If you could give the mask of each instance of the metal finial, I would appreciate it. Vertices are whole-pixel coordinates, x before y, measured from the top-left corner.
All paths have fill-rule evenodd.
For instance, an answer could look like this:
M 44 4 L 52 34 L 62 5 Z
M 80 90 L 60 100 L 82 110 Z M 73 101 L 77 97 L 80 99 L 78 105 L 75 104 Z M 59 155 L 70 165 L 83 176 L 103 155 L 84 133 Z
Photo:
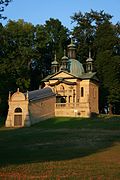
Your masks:
M 71 44 L 73 44 L 73 37 L 71 37 Z
M 66 50 L 64 48 L 64 56 L 66 56 Z
M 17 92 L 19 92 L 19 88 L 17 88 Z
M 57 61 L 57 57 L 56 52 L 55 50 L 54 61 Z
M 89 48 L 89 58 L 91 58 L 91 52 Z
M 54 59 L 56 62 L 57 57 L 56 59 L 56 51 L 55 53 Z

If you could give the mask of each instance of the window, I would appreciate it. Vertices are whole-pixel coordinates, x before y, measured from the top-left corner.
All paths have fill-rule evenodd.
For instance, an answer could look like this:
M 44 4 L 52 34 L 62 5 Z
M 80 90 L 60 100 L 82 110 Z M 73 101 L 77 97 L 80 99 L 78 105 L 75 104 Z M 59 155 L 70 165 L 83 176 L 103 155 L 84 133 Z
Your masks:
M 84 95 L 84 89 L 85 88 L 81 87 L 81 97 L 85 96 Z
M 60 86 L 60 91 L 64 91 L 65 90 L 63 85 Z
M 20 108 L 16 108 L 15 111 L 15 113 L 21 113 L 22 111 L 22 109 Z
M 68 103 L 71 103 L 71 97 L 73 96 L 69 96 Z
M 75 90 L 73 88 L 73 103 L 75 103 Z

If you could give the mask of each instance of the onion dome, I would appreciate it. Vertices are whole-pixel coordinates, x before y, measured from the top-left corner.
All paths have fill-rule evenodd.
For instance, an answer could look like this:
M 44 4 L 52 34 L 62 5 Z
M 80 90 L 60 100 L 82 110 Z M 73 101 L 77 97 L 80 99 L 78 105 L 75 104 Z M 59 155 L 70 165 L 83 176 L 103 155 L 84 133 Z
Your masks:
M 57 61 L 56 55 L 55 53 L 54 61 L 52 61 L 51 65 L 58 65 L 59 63 Z

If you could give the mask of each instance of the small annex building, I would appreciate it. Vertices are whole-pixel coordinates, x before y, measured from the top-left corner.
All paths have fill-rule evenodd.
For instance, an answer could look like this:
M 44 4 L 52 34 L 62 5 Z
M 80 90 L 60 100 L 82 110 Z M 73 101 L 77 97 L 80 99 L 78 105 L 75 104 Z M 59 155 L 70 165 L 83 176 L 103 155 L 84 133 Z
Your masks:
M 9 94 L 9 107 L 8 114 L 6 122 L 6 127 L 18 127 L 29 126 L 42 120 L 48 119 L 48 118 L 56 116 L 56 117 L 60 116 L 69 117 L 89 117 L 93 114 L 99 114 L 99 108 L 98 106 L 99 102 L 99 81 L 96 75 L 96 72 L 93 72 L 93 59 L 91 58 L 91 54 L 89 51 L 89 56 L 86 62 L 86 70 L 83 66 L 76 58 L 76 49 L 75 45 L 71 39 L 71 43 L 68 47 L 68 52 L 66 56 L 66 51 L 64 51 L 64 55 L 61 60 L 61 64 L 59 64 L 55 54 L 55 57 L 51 64 L 51 74 L 44 78 L 42 81 L 44 83 L 44 87 L 45 88 L 25 93 L 19 92 L 19 88 L 13 95 Z
M 39 121 L 55 116 L 55 112 L 54 105 L 56 101 L 56 97 L 54 93 L 52 92 L 51 88 L 47 87 L 47 88 L 37 90 L 28 92 L 27 93 L 23 93 L 19 91 L 19 87 L 18 90 L 13 95 L 9 94 L 9 98 L 8 102 L 9 106 L 8 113 L 6 121 L 6 127 L 20 127 L 29 126 L 38 122 Z

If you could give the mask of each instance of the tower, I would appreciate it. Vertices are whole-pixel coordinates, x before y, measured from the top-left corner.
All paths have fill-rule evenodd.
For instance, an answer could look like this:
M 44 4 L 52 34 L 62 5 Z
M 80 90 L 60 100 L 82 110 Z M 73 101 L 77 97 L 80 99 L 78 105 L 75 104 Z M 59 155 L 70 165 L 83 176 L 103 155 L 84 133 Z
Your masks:
M 63 70 L 67 70 L 67 66 L 68 58 L 66 55 L 66 50 L 64 50 L 64 56 L 62 58 L 62 63 L 60 69 Z
M 52 61 L 51 66 L 51 72 L 54 73 L 58 72 L 59 68 L 59 64 L 56 59 L 56 52 L 55 54 L 54 61 Z
M 69 59 L 76 59 L 76 47 L 74 43 L 73 44 L 73 39 L 71 37 L 71 42 L 68 46 L 68 55 Z
M 93 71 L 93 59 L 91 57 L 91 51 L 89 49 L 89 57 L 86 61 L 86 72 L 90 72 L 89 73 Z

